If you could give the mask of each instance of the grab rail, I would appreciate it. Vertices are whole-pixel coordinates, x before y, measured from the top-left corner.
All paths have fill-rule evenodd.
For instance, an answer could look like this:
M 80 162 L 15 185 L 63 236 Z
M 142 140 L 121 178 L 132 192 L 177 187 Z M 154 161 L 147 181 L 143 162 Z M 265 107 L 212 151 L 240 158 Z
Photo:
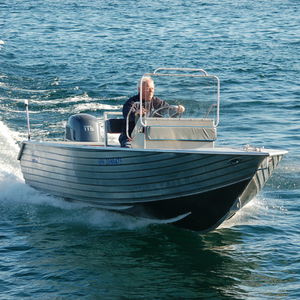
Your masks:
M 169 71 L 181 71 L 196 72 L 200 72 L 204 73 L 204 75 L 208 76 L 208 74 L 204 69 L 196 68 L 170 68 L 162 67 L 154 70 L 153 74 L 158 74 L 157 72 L 162 70 Z M 194 76 L 191 74 L 169 74 L 170 76 L 179 75 L 190 75 Z M 166 75 L 168 75 L 167 73 Z
M 30 124 L 29 111 L 28 106 L 29 108 L 29 101 L 27 100 L 24 101 L 26 113 L 27 123 L 28 136 L 28 140 L 30 140 L 31 136 Z

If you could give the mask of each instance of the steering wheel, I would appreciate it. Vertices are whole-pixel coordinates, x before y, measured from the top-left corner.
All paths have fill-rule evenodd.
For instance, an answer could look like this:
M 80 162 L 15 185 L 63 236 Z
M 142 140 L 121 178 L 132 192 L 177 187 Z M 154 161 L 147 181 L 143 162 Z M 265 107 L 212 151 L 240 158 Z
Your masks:
M 178 110 L 178 106 L 174 105 L 165 105 L 155 110 L 150 113 L 150 117 L 161 117 L 170 118 L 177 117 L 181 117 L 182 113 L 179 113 Z

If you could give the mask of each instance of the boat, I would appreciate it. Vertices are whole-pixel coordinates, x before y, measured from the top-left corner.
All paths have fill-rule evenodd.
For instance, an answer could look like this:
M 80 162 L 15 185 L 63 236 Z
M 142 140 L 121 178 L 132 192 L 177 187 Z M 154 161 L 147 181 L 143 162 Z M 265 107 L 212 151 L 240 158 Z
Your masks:
M 70 116 L 66 126 L 65 136 L 60 140 L 35 141 L 31 139 L 28 106 L 26 102 L 28 130 L 28 139 L 22 142 L 18 156 L 26 184 L 44 192 L 72 201 L 84 203 L 92 207 L 130 215 L 139 218 L 145 218 L 158 223 L 168 223 L 184 228 L 200 232 L 207 232 L 215 229 L 223 222 L 231 217 L 259 193 L 287 151 L 246 146 L 242 148 L 218 147 L 216 144 L 220 110 L 220 81 L 217 76 L 208 74 L 204 69 L 174 68 L 158 68 L 154 72 L 143 75 L 140 82 L 147 77 L 168 82 L 175 77 L 176 84 L 170 94 L 179 96 L 189 90 L 190 85 L 186 85 L 182 93 L 178 92 L 181 86 L 178 82 L 187 80 L 206 81 L 188 95 L 191 99 L 195 90 L 202 93 L 202 98 L 197 98 L 197 102 L 204 111 L 199 113 L 193 104 L 193 113 L 188 112 L 188 106 L 184 114 L 174 117 L 170 111 L 171 104 L 163 113 L 157 111 L 143 115 L 142 110 L 143 104 L 141 95 L 139 106 L 141 117 L 137 118 L 131 136 L 132 142 L 129 148 L 121 148 L 116 138 L 124 125 L 128 135 L 129 119 L 124 119 L 121 112 L 105 112 L 103 119 L 89 114 L 81 113 Z M 211 89 L 207 83 L 211 84 L 215 91 L 209 96 Z M 159 90 L 167 93 L 167 89 Z M 205 102 L 203 106 L 201 99 Z

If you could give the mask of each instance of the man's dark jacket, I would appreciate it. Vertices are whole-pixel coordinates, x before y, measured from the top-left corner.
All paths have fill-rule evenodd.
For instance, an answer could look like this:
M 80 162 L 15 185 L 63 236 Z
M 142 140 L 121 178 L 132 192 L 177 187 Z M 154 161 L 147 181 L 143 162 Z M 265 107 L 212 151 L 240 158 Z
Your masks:
M 140 95 L 138 94 L 128 99 L 123 106 L 123 116 L 125 120 L 121 135 L 120 134 L 119 141 L 122 147 L 126 147 L 126 144 L 129 142 L 126 133 L 126 122 L 127 116 L 130 111 L 129 121 L 131 124 L 129 127 L 129 135 L 130 137 L 135 124 L 135 113 L 139 111 L 139 105 L 137 105 L 140 101 Z M 157 97 L 153 97 L 151 101 L 143 101 L 143 107 L 145 107 L 148 111 L 152 111 L 157 109 L 169 105 L 164 101 Z

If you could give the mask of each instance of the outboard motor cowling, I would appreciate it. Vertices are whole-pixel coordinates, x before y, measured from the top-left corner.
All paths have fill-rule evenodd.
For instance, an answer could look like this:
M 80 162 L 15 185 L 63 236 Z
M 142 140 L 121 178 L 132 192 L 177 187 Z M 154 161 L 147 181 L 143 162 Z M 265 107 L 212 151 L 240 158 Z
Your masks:
M 66 136 L 65 136 L 67 140 L 75 141 L 88 142 L 99 142 L 100 140 L 100 136 L 99 123 L 96 117 L 88 114 L 81 113 L 77 114 L 76 114 L 69 117 L 66 127 Z

